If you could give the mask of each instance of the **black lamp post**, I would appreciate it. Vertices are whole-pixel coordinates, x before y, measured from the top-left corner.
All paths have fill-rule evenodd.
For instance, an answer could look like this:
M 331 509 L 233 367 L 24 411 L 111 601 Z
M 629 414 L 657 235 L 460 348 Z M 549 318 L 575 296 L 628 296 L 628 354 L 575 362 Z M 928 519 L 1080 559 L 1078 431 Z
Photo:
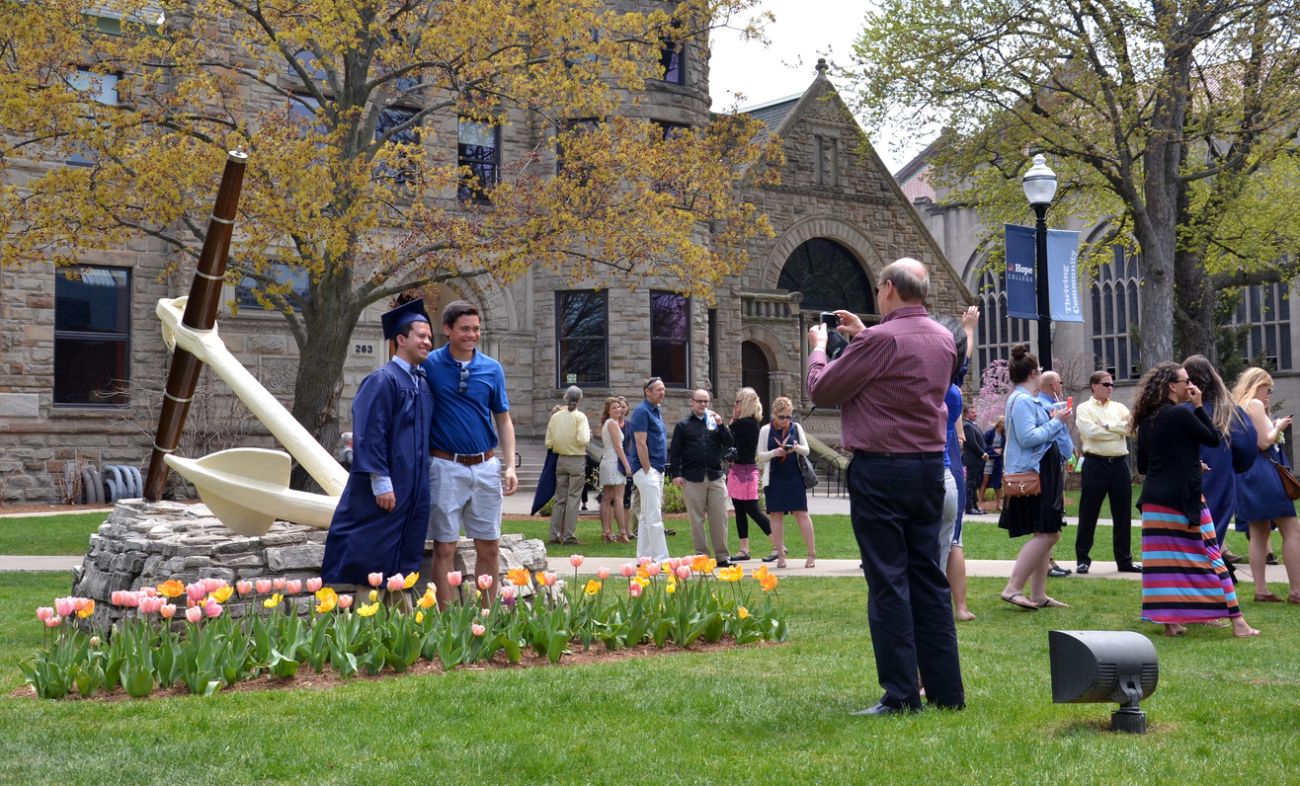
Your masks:
M 1024 174 L 1022 185 L 1024 193 L 1036 215 L 1035 243 L 1036 294 L 1038 318 L 1038 352 L 1041 369 L 1047 370 L 1052 367 L 1050 302 L 1047 275 L 1047 237 L 1046 212 L 1054 197 L 1057 186 L 1057 175 L 1046 165 L 1044 155 L 1034 155 L 1032 167 Z

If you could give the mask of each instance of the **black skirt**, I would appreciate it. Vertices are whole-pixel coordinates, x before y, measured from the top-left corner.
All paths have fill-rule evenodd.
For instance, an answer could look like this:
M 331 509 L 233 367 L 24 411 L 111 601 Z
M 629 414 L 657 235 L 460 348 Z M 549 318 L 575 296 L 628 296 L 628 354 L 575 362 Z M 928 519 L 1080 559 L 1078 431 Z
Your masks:
M 1063 493 L 1064 479 L 1058 446 L 1054 443 L 1041 459 L 1039 467 L 1041 494 L 1034 496 L 1005 498 L 999 521 L 999 527 L 1006 529 L 1013 538 L 1031 534 L 1059 532 L 1064 527 L 1063 504 Z

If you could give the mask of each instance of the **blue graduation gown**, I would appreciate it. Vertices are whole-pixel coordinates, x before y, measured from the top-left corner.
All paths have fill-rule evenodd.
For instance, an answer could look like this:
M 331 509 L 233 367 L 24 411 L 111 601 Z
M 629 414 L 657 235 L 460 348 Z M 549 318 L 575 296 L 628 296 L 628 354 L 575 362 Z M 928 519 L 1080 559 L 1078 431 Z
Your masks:
M 1202 474 L 1202 493 L 1213 520 L 1219 545 L 1222 546 L 1236 509 L 1237 475 L 1246 471 L 1250 468 L 1259 452 L 1256 443 L 1256 431 L 1244 411 L 1237 407 L 1236 416 L 1233 421 L 1229 440 L 1222 440 L 1215 447 L 1199 446 L 1200 460 L 1210 467 L 1210 471 Z M 1210 418 L 1214 418 L 1214 404 L 1207 404 L 1203 407 Z
M 321 576 L 327 584 L 366 584 L 369 572 L 407 573 L 418 570 L 426 539 L 430 507 L 429 484 L 429 440 L 433 403 L 430 390 L 424 378 L 417 379 L 392 360 L 363 380 L 352 405 L 354 453 L 350 475 L 329 529 Z M 377 506 L 369 477 L 373 473 L 391 478 L 397 505 L 388 513 Z

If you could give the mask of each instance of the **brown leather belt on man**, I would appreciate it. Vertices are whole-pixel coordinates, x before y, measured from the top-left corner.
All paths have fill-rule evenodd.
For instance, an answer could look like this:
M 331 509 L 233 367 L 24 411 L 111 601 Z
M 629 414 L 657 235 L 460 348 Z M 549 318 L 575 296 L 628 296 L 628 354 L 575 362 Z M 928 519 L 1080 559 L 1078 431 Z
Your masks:
M 483 453 L 469 454 L 456 454 L 438 449 L 431 449 L 429 454 L 433 457 L 455 462 L 463 465 L 470 466 L 477 465 L 493 458 L 495 454 L 495 450 L 489 450 Z

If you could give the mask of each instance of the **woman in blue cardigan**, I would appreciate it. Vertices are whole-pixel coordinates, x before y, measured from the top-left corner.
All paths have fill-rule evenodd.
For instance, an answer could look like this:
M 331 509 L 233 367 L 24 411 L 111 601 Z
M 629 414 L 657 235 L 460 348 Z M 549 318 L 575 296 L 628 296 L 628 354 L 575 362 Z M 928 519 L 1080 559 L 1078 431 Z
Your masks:
M 1061 490 L 1064 482 L 1061 457 L 1055 441 L 1068 427 L 1066 423 L 1071 414 L 1068 405 L 1059 406 L 1051 414 L 1035 400 L 1039 387 L 1040 368 L 1036 357 L 1029 353 L 1027 345 L 1013 346 L 1008 370 L 1011 382 L 1016 386 L 1007 401 L 1005 417 L 1006 429 L 1003 476 L 1005 490 L 1007 477 L 1015 473 L 1038 471 L 1042 491 L 1037 495 L 1005 498 L 999 522 L 1000 527 L 1008 530 L 1011 537 L 1032 536 L 1019 552 L 1009 580 L 1001 595 L 1002 600 L 1028 610 L 1069 605 L 1046 595 L 1046 586 L 1051 550 L 1059 538 L 1064 522 Z M 1028 582 L 1030 592 L 1024 593 Z

